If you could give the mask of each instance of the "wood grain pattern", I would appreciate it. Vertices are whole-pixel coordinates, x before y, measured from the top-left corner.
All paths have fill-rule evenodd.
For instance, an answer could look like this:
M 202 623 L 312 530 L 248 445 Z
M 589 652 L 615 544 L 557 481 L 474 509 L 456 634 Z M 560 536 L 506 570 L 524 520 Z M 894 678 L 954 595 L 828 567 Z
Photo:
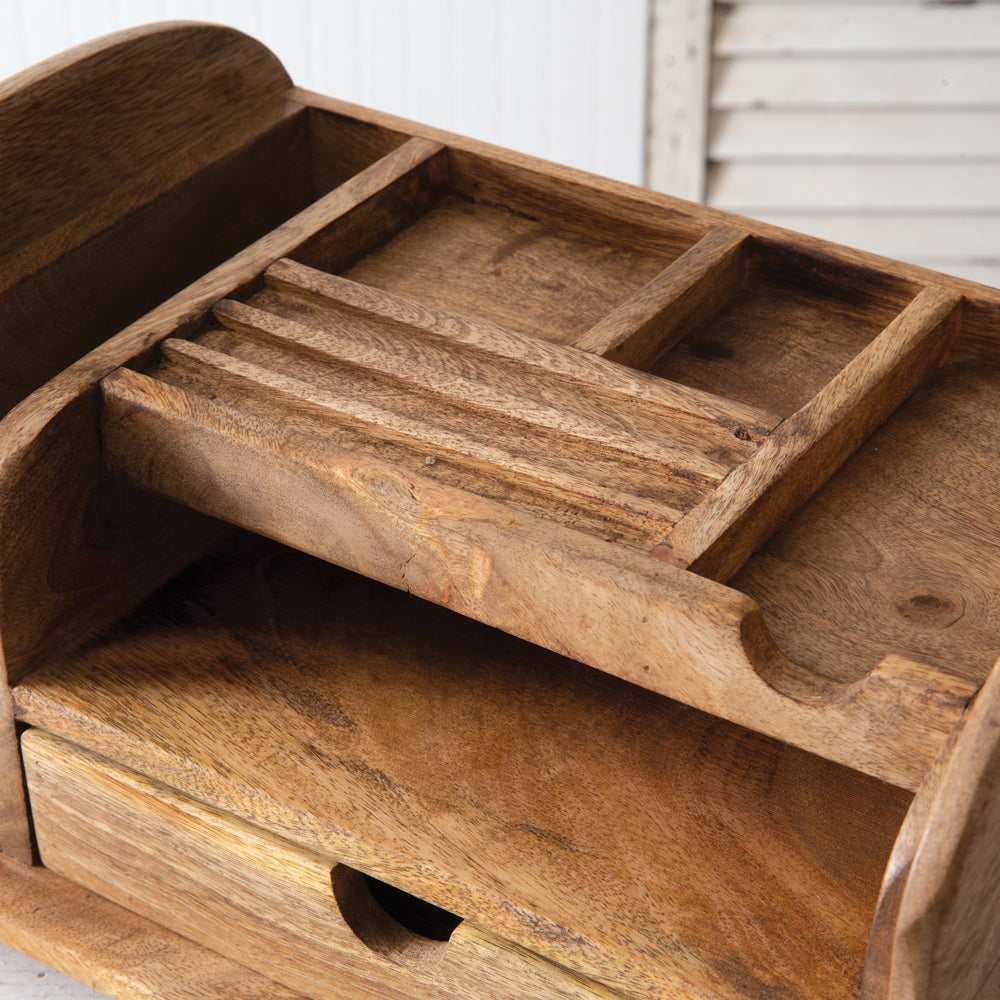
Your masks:
M 266 284 L 280 292 L 284 298 L 298 296 L 346 307 L 351 311 L 391 322 L 397 333 L 399 325 L 465 346 L 479 355 L 514 363 L 522 378 L 543 375 L 554 388 L 565 382 L 578 383 L 590 396 L 605 393 L 607 407 L 620 411 L 627 400 L 639 403 L 651 420 L 669 420 L 672 426 L 686 415 L 719 422 L 722 427 L 743 432 L 750 440 L 759 441 L 782 419 L 778 415 L 624 368 L 577 351 L 562 349 L 557 345 L 485 322 L 479 322 L 414 300 L 297 264 L 291 260 L 278 260 L 266 270 Z M 631 419 L 642 420 L 641 413 Z
M 995 667 L 967 716 L 934 796 L 899 906 L 887 997 L 896 1000 L 913 997 L 929 1000 L 973 1000 L 992 970 L 1000 945 L 1000 857 L 997 850 L 997 832 L 1000 821 L 1000 747 L 997 722 L 1000 673 Z
M 54 643 L 66 643 L 89 628 L 89 619 L 110 613 L 102 608 L 104 600 L 133 601 L 142 586 L 122 581 L 128 565 L 143 573 L 136 560 L 143 548 L 152 548 L 147 557 L 154 585 L 183 565 L 169 559 L 157 569 L 157 563 L 173 550 L 181 560 L 184 518 L 161 505 L 130 497 L 128 503 L 116 499 L 116 487 L 100 492 L 100 454 L 94 386 L 105 373 L 206 313 L 211 303 L 251 280 L 265 267 L 330 222 L 375 197 L 390 183 L 438 152 L 438 147 L 418 140 L 387 156 L 167 302 L 112 341 L 81 359 L 7 416 L 0 451 L 4 493 L 0 508 L 0 603 L 4 652 L 11 679 L 15 680 L 32 656 L 50 653 Z M 118 518 L 126 523 L 118 527 L 124 544 L 111 544 L 109 533 Z M 194 530 L 196 552 L 205 535 Z M 178 518 L 175 535 L 170 533 L 167 523 Z M 98 525 L 99 542 L 93 539 L 95 518 Z
M 850 996 L 856 987 L 882 869 L 910 796 L 902 791 L 681 706 L 383 587 L 270 544 L 244 539 L 191 572 L 79 657 L 34 674 L 16 689 L 19 716 L 326 856 L 363 869 L 569 967 L 644 998 L 695 990 L 712 997 Z
M 888 661 L 857 685 L 839 685 L 789 662 L 772 644 L 755 603 L 734 591 L 618 545 L 410 471 L 372 448 L 306 433 L 299 427 L 268 419 L 131 371 L 121 370 L 105 379 L 102 433 L 107 467 L 123 480 L 421 596 L 659 692 L 910 788 L 915 788 L 974 689 L 967 682 L 903 660 Z
M 289 78 L 276 58 L 258 42 L 233 29 L 180 22 L 129 29 L 69 51 L 4 81 L 0 91 L 0 132 L 5 152 L 4 187 L 8 203 L 18 205 L 17 213 L 6 213 L 0 244 L 0 288 L 8 288 L 190 176 L 202 167 L 244 144 L 249 136 L 260 133 L 283 114 Z
M 670 259 L 578 233 L 567 223 L 539 220 L 452 194 L 448 195 L 406 229 L 344 271 L 345 277 L 458 313 L 560 343 L 572 342 L 607 312 L 660 271 Z M 327 270 L 335 270 L 329 262 L 313 260 Z M 457 188 L 452 163 L 452 189 Z
M 36 831 L 43 862 L 52 870 L 316 1000 L 379 997 L 383 1000 L 440 999 L 457 996 L 490 1000 L 610 1000 L 619 995 L 463 920 L 446 941 L 436 941 L 406 928 L 379 907 L 373 915 L 383 933 L 394 938 L 368 947 L 352 930 L 345 918 L 358 916 L 354 900 L 338 888 L 335 859 L 312 853 L 39 731 L 30 729 L 22 739 Z
M 319 438 L 337 435 L 339 425 L 347 424 L 369 438 L 398 443 L 421 457 L 444 458 L 477 466 L 498 479 L 528 479 L 536 491 L 558 503 L 566 498 L 593 505 L 611 524 L 638 515 L 672 524 L 678 519 L 680 506 L 692 507 L 698 496 L 723 478 L 690 471 L 675 487 L 669 470 L 637 459 L 624 448 L 598 450 L 584 437 L 548 431 L 543 425 L 528 426 L 455 404 L 452 397 L 441 400 L 391 381 L 349 372 L 346 376 L 283 350 L 277 358 L 252 351 L 253 362 L 206 345 L 204 338 L 197 342 L 169 339 L 163 343 L 164 365 L 156 370 L 157 378 L 200 395 L 214 394 L 216 400 L 255 416 L 266 413 L 256 397 L 266 395 L 292 414 L 287 424 Z M 291 323 L 275 322 L 252 311 L 233 309 L 229 317 L 286 335 Z M 250 353 L 244 340 L 235 351 Z
M 747 236 L 733 230 L 715 229 L 710 232 L 666 269 L 588 331 L 574 346 L 606 357 L 621 364 L 644 369 L 652 368 L 658 359 L 694 328 L 711 319 L 746 283 Z
M 1000 571 L 1000 555 L 994 542 L 1000 461 L 993 409 L 1000 387 L 1000 370 L 980 359 L 955 359 L 942 366 L 869 440 L 732 580 L 731 585 L 759 601 L 778 646 L 795 661 L 846 682 L 858 679 L 890 649 L 936 665 L 978 684 L 983 683 L 999 652 L 994 594 Z
M 957 338 L 959 297 L 948 291 L 926 288 L 885 331 L 799 412 L 781 425 L 750 461 L 743 464 L 703 504 L 682 521 L 657 553 L 716 579 L 727 580 L 807 496 L 819 488 L 874 429 L 908 397 L 944 357 Z
M 302 1000 L 306 998 L 203 946 L 196 945 L 152 921 L 146 920 L 41 867 L 29 867 L 4 860 L 0 865 L 0 939 L 19 950 L 107 994 L 123 1000 L 273 1000 Z
M 217 533 L 217 527 L 187 511 L 106 482 L 102 474 L 95 386 L 105 374 L 150 348 L 156 341 L 204 315 L 211 303 L 253 280 L 268 264 L 288 253 L 329 223 L 373 198 L 416 165 L 434 156 L 440 147 L 420 141 L 388 155 L 230 259 L 111 340 L 74 363 L 6 415 L 0 437 L 0 629 L 6 678 L 13 682 L 30 664 L 74 643 L 112 619 L 199 553 Z M 26 856 L 24 812 L 16 808 L 20 775 L 7 777 L 11 791 L 0 840 L 16 857 Z

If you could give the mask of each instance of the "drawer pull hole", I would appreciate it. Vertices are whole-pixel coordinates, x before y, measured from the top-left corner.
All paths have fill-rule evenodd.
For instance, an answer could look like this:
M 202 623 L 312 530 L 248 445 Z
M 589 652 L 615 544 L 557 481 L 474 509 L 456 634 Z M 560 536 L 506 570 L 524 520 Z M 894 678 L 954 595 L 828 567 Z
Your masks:
M 405 965 L 426 964 L 440 961 L 447 948 L 447 943 L 462 918 L 415 896 L 345 865 L 340 864 L 333 869 L 331 878 L 335 900 L 345 922 L 354 934 L 371 950 L 395 962 Z

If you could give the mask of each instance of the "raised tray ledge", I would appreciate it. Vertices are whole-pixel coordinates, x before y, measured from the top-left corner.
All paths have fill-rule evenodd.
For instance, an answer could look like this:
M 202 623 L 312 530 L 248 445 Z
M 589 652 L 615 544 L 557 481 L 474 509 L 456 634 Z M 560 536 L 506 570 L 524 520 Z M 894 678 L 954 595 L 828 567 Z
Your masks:
M 674 699 L 904 787 L 916 788 L 972 692 L 950 676 L 904 661 L 889 661 L 860 683 L 844 685 L 817 676 L 789 662 L 769 639 L 758 604 L 738 591 L 609 542 L 438 482 L 382 459 L 288 429 L 270 438 L 252 417 L 131 371 L 121 370 L 104 380 L 103 438 L 108 472 L 132 485 L 162 495 L 439 604 Z

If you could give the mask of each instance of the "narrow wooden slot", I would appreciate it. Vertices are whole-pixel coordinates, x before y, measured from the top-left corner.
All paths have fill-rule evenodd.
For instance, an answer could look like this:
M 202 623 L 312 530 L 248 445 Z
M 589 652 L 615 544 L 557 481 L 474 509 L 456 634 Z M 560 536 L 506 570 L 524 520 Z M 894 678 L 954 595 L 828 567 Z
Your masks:
M 413 223 L 444 196 L 448 188 L 448 163 L 446 150 L 442 145 L 420 138 L 411 138 L 400 148 L 398 160 L 390 161 L 388 157 L 381 162 L 392 163 L 384 172 L 378 187 L 378 198 L 370 201 L 358 200 L 357 204 L 298 246 L 293 253 L 295 259 L 311 265 L 320 262 L 324 266 L 338 271 L 373 250 Z
M 170 826 L 186 841 L 221 809 L 227 826 L 245 821 L 296 843 L 284 850 L 338 858 L 468 919 L 451 936 L 444 963 L 477 926 L 634 997 L 652 999 L 686 991 L 723 1000 L 743 1000 L 751 980 L 764 996 L 855 998 L 881 877 L 911 795 L 787 745 L 746 731 L 360 578 L 259 539 L 244 538 L 202 563 L 116 627 L 115 637 L 26 678 L 14 691 L 18 717 L 178 790 L 157 789 L 147 778 L 129 777 L 128 807 L 170 812 Z M 74 824 L 59 821 L 89 779 L 46 765 L 39 800 L 53 805 L 44 833 L 86 878 L 88 843 Z M 223 881 L 266 836 L 212 837 L 218 861 L 205 869 Z M 132 844 L 149 825 L 125 822 L 115 797 L 104 798 L 105 827 Z M 157 866 L 182 865 L 188 851 L 166 852 L 154 827 L 142 843 Z M 136 899 L 163 898 L 164 879 L 143 884 L 141 863 Z M 304 868 L 268 855 L 279 885 Z M 228 941 L 244 932 L 240 913 L 220 932 Z M 121 771 L 109 763 L 90 760 L 84 770 Z M 205 907 L 207 894 L 191 893 L 184 905 Z M 429 718 L 456 720 L 445 734 Z M 115 867 L 112 860 L 93 862 L 98 875 Z M 208 804 L 177 803 L 179 791 Z
M 728 580 L 791 513 L 813 494 L 942 361 L 958 336 L 960 295 L 930 286 L 921 291 L 893 322 L 806 406 L 779 426 L 753 457 L 736 469 L 717 490 L 682 520 L 656 554 L 714 579 Z
M 589 330 L 574 346 L 628 366 L 643 369 L 652 368 L 660 357 L 674 346 L 694 328 L 711 319 L 746 283 L 746 261 L 750 239 L 746 234 L 723 228 L 712 230 L 662 272 Z
M 789 417 L 805 405 L 856 356 L 869 345 L 919 291 L 921 286 L 887 273 L 861 267 L 829 255 L 808 254 L 799 249 L 754 237 L 748 244 L 746 287 L 730 295 L 720 310 L 707 310 L 705 317 L 653 365 L 654 374 Z
M 690 424 L 690 418 L 708 434 L 715 433 L 705 424 L 713 424 L 726 434 L 734 433 L 740 441 L 761 442 L 782 419 L 776 414 L 610 364 L 598 358 L 483 321 L 479 321 L 378 288 L 362 284 L 287 260 L 278 260 L 266 272 L 266 285 L 280 293 L 281 301 L 267 300 L 267 306 L 280 312 L 285 308 L 294 316 L 294 299 L 325 303 L 390 324 L 394 338 L 399 338 L 401 349 L 417 331 L 474 353 L 523 379 L 533 380 L 549 394 L 569 382 L 592 398 L 621 419 L 641 420 L 644 412 L 660 438 L 665 422 L 672 428 Z M 724 444 L 734 447 L 727 439 L 720 439 L 711 446 L 713 450 Z M 630 409 L 636 416 L 625 416 Z
M 411 391 L 380 381 L 376 390 L 355 375 L 345 376 L 308 362 L 303 373 L 295 358 L 283 360 L 297 375 L 276 370 L 282 362 L 265 367 L 196 342 L 168 340 L 162 344 L 166 365 L 156 373 L 164 383 L 179 386 L 184 393 L 213 399 L 213 406 L 200 410 L 210 423 L 227 420 L 221 406 L 227 404 L 254 418 L 272 419 L 261 427 L 261 439 L 282 437 L 282 426 L 311 435 L 322 449 L 323 439 L 336 437 L 342 424 L 358 428 L 373 442 L 396 442 L 432 465 L 438 457 L 471 463 L 497 477 L 523 479 L 554 503 L 568 499 L 604 510 L 609 521 L 642 522 L 648 532 L 657 520 L 669 528 L 681 515 L 671 501 L 690 506 L 721 478 L 673 477 L 664 469 L 602 453 L 583 438 L 572 439 L 534 427 L 530 432 L 508 421 L 486 420 L 448 401 L 436 403 L 419 390 Z M 277 400 L 276 408 L 266 406 L 266 398 Z
M 15 282 L 16 268 L 6 268 L 2 276 L 12 284 L 0 290 L 0 345 L 4 361 L 0 374 L 0 416 L 31 391 L 159 303 L 322 198 L 357 174 L 364 173 L 407 138 L 388 130 L 357 127 L 328 115 L 321 118 L 300 109 L 224 152 L 146 204 L 140 204 L 105 229 Z M 50 249 L 54 241 L 50 234 L 43 249 Z M 328 157 L 320 162 L 318 152 L 324 151 Z

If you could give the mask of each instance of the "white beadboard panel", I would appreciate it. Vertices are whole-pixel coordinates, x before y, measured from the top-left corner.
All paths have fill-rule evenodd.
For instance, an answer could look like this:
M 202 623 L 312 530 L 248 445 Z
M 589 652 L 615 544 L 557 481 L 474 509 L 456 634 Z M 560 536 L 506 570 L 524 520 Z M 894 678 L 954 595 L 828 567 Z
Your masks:
M 782 52 L 829 54 L 929 54 L 959 51 L 985 53 L 1000 53 L 1000 4 L 983 2 L 963 4 L 935 3 L 777 3 L 764 1 L 759 3 L 730 3 L 717 6 L 715 26 L 715 53 L 720 56 L 763 54 Z
M 1000 256 L 1000 211 L 957 213 L 900 213 L 880 212 L 842 213 L 769 211 L 760 215 L 763 220 L 780 226 L 879 254 L 907 261 L 924 260 L 932 257 L 959 260 L 983 259 L 992 260 Z
M 708 167 L 707 199 L 714 206 L 747 215 L 769 210 L 914 210 L 941 209 L 974 211 L 981 209 L 1000 210 L 1000 162 L 1000 158 L 990 161 L 910 162 L 802 162 L 776 161 L 715 163 Z
M 942 161 L 956 157 L 997 158 L 1000 154 L 1000 109 L 964 110 L 936 109 L 896 111 L 860 109 L 851 111 L 779 110 L 718 111 L 712 113 L 710 121 L 709 158 L 714 161 L 741 158 L 763 160 L 784 157 L 792 158 L 893 159 L 917 158 Z
M 228 23 L 260 39 L 279 56 L 295 82 L 318 91 L 634 183 L 641 183 L 644 167 L 648 0 L 86 0 L 0 0 L 0 79 L 61 50 L 113 30 L 167 18 Z
M 713 62 L 712 104 L 716 109 L 743 109 L 757 107 L 955 107 L 997 106 L 1000 102 L 1000 53 L 927 56 L 819 56 L 797 55 L 718 57 Z

